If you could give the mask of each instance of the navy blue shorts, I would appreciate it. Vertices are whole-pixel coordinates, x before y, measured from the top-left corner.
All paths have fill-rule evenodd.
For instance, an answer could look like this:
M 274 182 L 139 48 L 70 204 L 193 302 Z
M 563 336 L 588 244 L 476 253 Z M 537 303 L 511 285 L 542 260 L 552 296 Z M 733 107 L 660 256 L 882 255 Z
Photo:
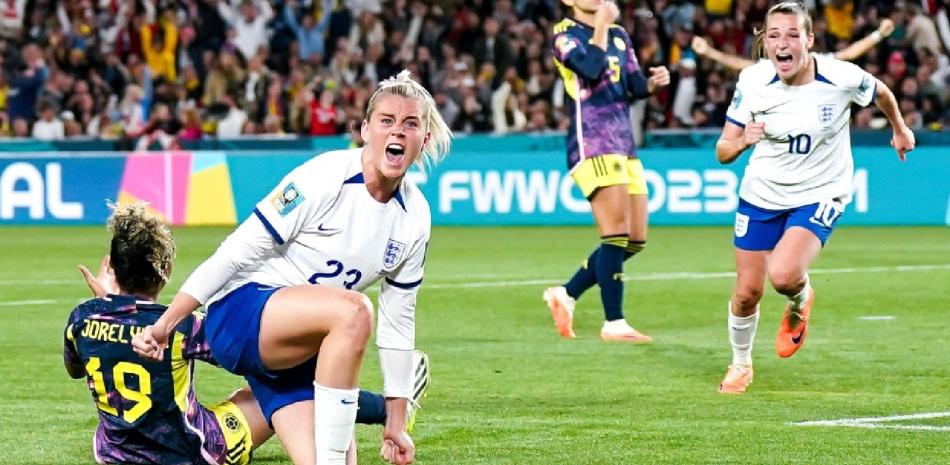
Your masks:
M 830 236 L 837 221 L 845 209 L 839 200 L 835 199 L 785 210 L 769 210 L 758 207 L 740 198 L 736 215 L 734 232 L 735 236 L 734 243 L 735 247 L 744 250 L 754 251 L 773 250 L 787 229 L 794 226 L 802 227 L 812 232 L 824 245 Z
M 292 369 L 280 370 L 268 370 L 261 359 L 259 348 L 260 322 L 262 313 L 268 299 L 279 289 L 251 282 L 239 287 L 209 306 L 205 326 L 207 338 L 213 356 L 220 366 L 235 374 L 245 376 L 269 424 L 273 412 L 284 406 L 300 401 L 313 399 L 313 386 L 316 356 Z

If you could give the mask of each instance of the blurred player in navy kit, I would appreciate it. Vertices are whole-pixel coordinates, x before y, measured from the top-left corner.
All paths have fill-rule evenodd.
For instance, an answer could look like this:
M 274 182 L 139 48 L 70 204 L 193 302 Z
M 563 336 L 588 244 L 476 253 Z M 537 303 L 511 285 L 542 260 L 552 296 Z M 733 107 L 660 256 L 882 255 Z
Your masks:
M 646 344 L 653 339 L 631 327 L 625 320 L 622 307 L 623 287 L 623 263 L 644 249 L 647 232 L 647 188 L 642 165 L 637 155 L 629 115 L 629 105 L 633 100 L 645 98 L 670 82 L 669 71 L 664 67 L 651 67 L 649 79 L 642 73 L 628 33 L 614 22 L 620 13 L 615 3 L 602 0 L 561 0 L 573 13 L 573 18 L 565 19 L 554 26 L 554 53 L 556 65 L 565 84 L 567 108 L 572 119 L 567 134 L 567 162 L 572 177 L 591 205 L 601 242 L 572 278 L 563 286 L 549 288 L 542 294 L 550 309 L 559 333 L 566 338 L 573 338 L 573 311 L 577 297 L 595 284 L 599 285 L 606 319 L 600 333 L 603 340 Z

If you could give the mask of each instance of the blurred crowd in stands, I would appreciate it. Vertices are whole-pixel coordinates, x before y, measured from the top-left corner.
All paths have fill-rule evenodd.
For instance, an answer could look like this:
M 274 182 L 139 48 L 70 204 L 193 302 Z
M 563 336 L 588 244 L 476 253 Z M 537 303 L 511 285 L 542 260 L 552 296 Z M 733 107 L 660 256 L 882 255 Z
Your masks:
M 110 138 L 125 142 L 128 148 L 174 148 L 182 142 L 210 137 L 230 138 L 245 135 L 326 135 L 352 133 L 377 82 L 405 68 L 430 89 L 445 120 L 458 132 L 510 133 L 561 130 L 569 123 L 563 112 L 563 86 L 550 55 L 551 28 L 565 15 L 560 0 L 461 0 L 457 1 L 373 0 L 0 0 L 0 137 L 30 137 L 46 140 L 79 137 Z M 618 22 L 631 34 L 642 67 L 664 64 L 674 73 L 672 86 L 631 108 L 639 125 L 646 128 L 721 127 L 737 74 L 696 54 L 689 46 L 695 34 L 724 52 L 748 56 L 753 30 L 762 25 L 770 0 L 619 1 L 622 13 Z M 896 26 L 893 34 L 855 62 L 892 87 L 911 129 L 941 130 L 948 124 L 950 103 L 950 26 L 947 18 L 950 1 L 805 0 L 815 19 L 816 51 L 835 51 L 875 30 L 881 18 L 890 18 Z M 880 127 L 885 122 L 873 107 L 853 113 L 853 126 Z

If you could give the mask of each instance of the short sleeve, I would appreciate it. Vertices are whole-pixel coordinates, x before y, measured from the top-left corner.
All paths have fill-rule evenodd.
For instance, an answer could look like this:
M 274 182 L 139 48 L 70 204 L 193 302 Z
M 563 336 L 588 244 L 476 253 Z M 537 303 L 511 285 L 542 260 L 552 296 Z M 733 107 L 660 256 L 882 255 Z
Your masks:
M 750 100 L 749 96 L 750 92 L 749 86 L 746 80 L 743 80 L 740 75 L 740 78 L 736 85 L 734 94 L 726 113 L 726 121 L 742 128 L 748 123 L 752 121 L 752 112 L 750 109 Z
M 876 91 L 877 79 L 862 68 L 852 63 L 825 56 L 817 55 L 816 60 L 818 71 L 817 78 L 835 86 L 846 94 L 851 102 L 861 106 L 866 106 L 873 102 Z
M 295 169 L 279 182 L 276 187 L 255 206 L 254 214 L 262 223 L 277 244 L 281 245 L 294 237 L 309 223 L 321 214 L 329 199 L 332 198 L 333 184 L 325 175 L 314 170 L 316 164 L 308 163 Z
M 843 62 L 839 62 L 844 70 L 841 74 L 843 80 L 842 84 L 850 93 L 851 101 L 863 107 L 868 105 L 873 102 L 876 91 L 877 80 L 872 75 L 853 63 Z

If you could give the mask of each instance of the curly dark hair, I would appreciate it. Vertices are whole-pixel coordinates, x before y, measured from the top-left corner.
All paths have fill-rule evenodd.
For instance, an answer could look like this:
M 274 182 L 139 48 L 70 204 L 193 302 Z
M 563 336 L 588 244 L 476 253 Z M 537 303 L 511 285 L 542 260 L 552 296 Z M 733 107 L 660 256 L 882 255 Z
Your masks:
M 168 281 L 176 248 L 174 240 L 170 230 L 159 218 L 148 212 L 146 203 L 140 202 L 128 205 L 110 205 L 113 211 L 107 222 L 107 229 L 113 234 L 110 250 L 110 259 L 117 283 L 124 292 L 136 294 L 157 294 Z

